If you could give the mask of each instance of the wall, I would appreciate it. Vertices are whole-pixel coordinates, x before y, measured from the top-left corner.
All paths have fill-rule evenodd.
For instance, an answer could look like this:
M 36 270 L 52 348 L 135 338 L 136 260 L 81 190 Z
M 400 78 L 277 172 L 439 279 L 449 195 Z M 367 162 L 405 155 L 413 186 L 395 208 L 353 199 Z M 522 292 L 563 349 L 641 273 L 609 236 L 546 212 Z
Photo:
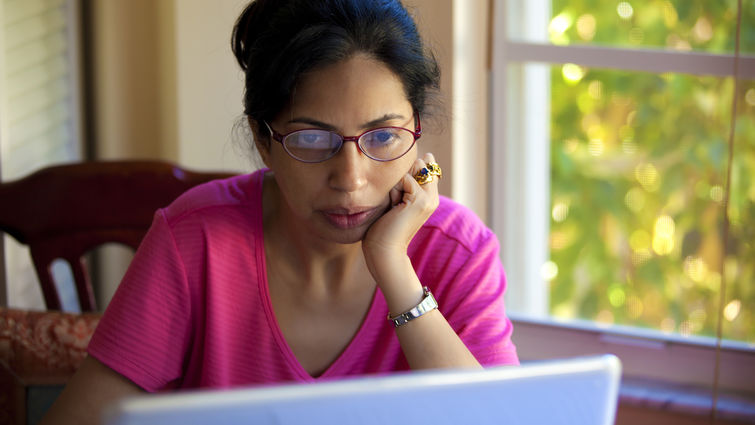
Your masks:
M 405 0 L 405 5 L 414 18 L 425 43 L 435 54 L 441 70 L 441 92 L 438 104 L 440 110 L 434 112 L 432 117 L 428 116 L 423 122 L 423 136 L 418 143 L 420 155 L 426 152 L 432 152 L 438 163 L 443 167 L 444 177 L 439 187 L 441 194 L 452 197 L 452 178 L 447 178 L 453 175 L 451 162 L 453 157 L 452 146 L 453 123 L 451 112 L 451 98 L 453 87 L 453 32 L 448 29 L 453 27 L 452 6 L 453 0 Z
M 121 1 L 95 0 L 90 3 L 91 45 L 92 132 L 95 140 L 94 152 L 97 159 L 152 158 L 169 160 L 190 168 L 245 171 L 250 168 L 244 158 L 234 153 L 231 147 L 231 129 L 241 110 L 240 101 L 243 85 L 229 48 L 230 33 L 234 20 L 244 5 L 242 0 L 208 2 L 200 0 L 162 1 L 143 0 Z
M 182 0 L 174 3 L 175 29 L 174 33 L 176 62 L 175 72 L 177 129 L 177 161 L 189 167 L 248 170 L 251 166 L 246 159 L 246 144 L 234 143 L 232 131 L 235 122 L 242 118 L 243 76 L 230 49 L 230 36 L 234 22 L 247 3 L 242 0 L 227 0 L 208 2 L 204 0 Z
M 111 1 L 97 0 L 88 3 L 90 35 L 85 42 L 90 52 L 89 61 L 90 78 L 88 82 L 90 93 L 89 123 L 94 145 L 95 158 L 102 159 L 144 158 L 170 158 L 161 136 L 164 120 L 162 102 L 165 98 L 161 91 L 160 66 L 163 53 L 159 48 L 160 32 L 164 20 L 158 5 L 163 3 L 149 0 Z
M 154 159 L 175 160 L 175 118 L 172 82 L 176 77 L 166 72 L 173 61 L 172 47 L 172 1 L 133 0 L 127 1 L 93 0 L 85 4 L 88 30 L 84 43 L 87 50 L 88 127 L 90 151 L 94 159 L 106 160 L 123 159 Z M 108 244 L 96 250 L 97 270 L 92 277 L 98 304 L 101 309 L 110 301 L 133 255 L 130 249 L 116 244 Z
M 455 200 L 471 208 L 486 222 L 488 217 L 488 168 L 489 156 L 488 147 L 489 128 L 488 119 L 490 114 L 488 96 L 490 90 L 489 25 L 489 2 L 485 0 L 476 0 L 470 1 L 458 0 L 453 2 L 453 88 L 452 92 L 453 128 L 452 142 L 453 160 L 452 193 Z
M 440 187 L 441 193 L 471 208 L 485 221 L 487 217 L 487 193 L 488 81 L 487 57 L 488 49 L 488 22 L 489 4 L 487 0 L 404 0 L 407 6 L 417 22 L 423 37 L 436 54 L 442 73 L 441 83 L 442 99 L 445 109 L 428 129 L 431 136 L 421 144 L 422 149 L 431 150 L 443 168 L 446 177 Z

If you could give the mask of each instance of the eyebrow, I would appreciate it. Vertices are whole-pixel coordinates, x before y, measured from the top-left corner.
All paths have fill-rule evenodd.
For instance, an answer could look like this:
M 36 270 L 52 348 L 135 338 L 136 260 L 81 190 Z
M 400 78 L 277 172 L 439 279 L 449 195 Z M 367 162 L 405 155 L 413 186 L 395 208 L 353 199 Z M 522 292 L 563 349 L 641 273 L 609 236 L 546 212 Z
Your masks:
M 332 125 L 312 118 L 304 117 L 295 117 L 286 123 L 301 123 L 310 125 L 330 131 L 336 130 L 336 127 Z M 386 114 L 379 118 L 364 123 L 360 128 L 364 129 L 378 126 L 392 120 L 401 119 L 406 119 L 406 117 L 401 114 L 392 113 L 390 114 Z

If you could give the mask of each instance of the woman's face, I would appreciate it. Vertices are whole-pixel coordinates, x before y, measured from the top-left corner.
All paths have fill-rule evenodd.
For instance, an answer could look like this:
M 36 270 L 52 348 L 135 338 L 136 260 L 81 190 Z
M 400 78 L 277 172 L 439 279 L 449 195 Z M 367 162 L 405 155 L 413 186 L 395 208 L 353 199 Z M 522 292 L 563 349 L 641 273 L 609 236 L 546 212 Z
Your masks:
M 409 170 L 417 156 L 416 145 L 401 158 L 386 162 L 375 161 L 360 152 L 355 142 L 346 142 L 334 157 L 319 163 L 303 163 L 289 156 L 284 150 L 281 144 L 271 139 L 269 149 L 261 151 L 266 164 L 273 171 L 284 202 L 280 202 L 281 211 L 287 219 L 296 220 L 317 237 L 340 243 L 354 243 L 361 240 L 372 223 L 386 211 L 390 203 L 389 192 Z M 405 94 L 401 81 L 386 65 L 365 55 L 356 55 L 349 59 L 306 74 L 296 86 L 291 103 L 269 124 L 277 132 L 283 134 L 306 128 L 320 128 L 333 131 L 343 136 L 356 136 L 370 129 L 387 126 L 403 127 L 414 130 L 413 109 Z

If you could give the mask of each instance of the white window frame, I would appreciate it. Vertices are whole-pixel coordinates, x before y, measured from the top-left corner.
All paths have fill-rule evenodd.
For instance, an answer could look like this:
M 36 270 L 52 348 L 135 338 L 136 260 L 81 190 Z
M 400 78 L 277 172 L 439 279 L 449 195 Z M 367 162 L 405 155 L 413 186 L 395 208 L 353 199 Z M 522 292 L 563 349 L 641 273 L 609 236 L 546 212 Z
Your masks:
M 508 278 L 507 309 L 515 324 L 514 340 L 523 361 L 611 352 L 622 359 L 625 377 L 665 381 L 676 384 L 709 387 L 713 385 L 714 366 L 718 349 L 719 387 L 725 391 L 753 391 L 755 379 L 755 345 L 726 341 L 719 343 L 713 338 L 683 337 L 629 327 L 602 327 L 592 321 L 560 323 L 548 317 L 548 287 L 541 275 L 541 267 L 548 259 L 548 243 L 550 202 L 549 125 L 550 110 L 550 65 L 572 63 L 590 67 L 662 73 L 671 72 L 698 75 L 733 76 L 734 55 L 589 46 L 558 46 L 547 43 L 547 28 L 551 13 L 549 0 L 512 1 L 494 0 L 493 68 L 491 78 L 491 150 L 489 183 L 490 225 L 502 240 L 502 257 Z M 739 79 L 755 79 L 755 56 L 744 56 L 739 59 Z M 521 35 L 526 42 L 508 39 L 509 32 Z M 510 111 L 521 111 L 520 119 L 511 119 Z
M 0 237 L 0 307 L 8 307 L 8 297 L 6 271 L 5 248 L 4 237 Z M 1 147 L 6 133 L 7 134 L 5 112 L 7 108 L 5 104 L 4 97 L 0 96 L 0 145 Z M 0 70 L 5 69 L 5 55 L 0 52 Z M 4 35 L 4 31 L 0 31 L 0 48 L 5 45 Z M 0 77 L 0 93 L 5 93 L 4 79 Z M 2 1 L 0 1 L 0 16 L 4 16 L 3 13 L 4 6 Z M 2 156 L 0 152 L 0 181 L 2 174 Z

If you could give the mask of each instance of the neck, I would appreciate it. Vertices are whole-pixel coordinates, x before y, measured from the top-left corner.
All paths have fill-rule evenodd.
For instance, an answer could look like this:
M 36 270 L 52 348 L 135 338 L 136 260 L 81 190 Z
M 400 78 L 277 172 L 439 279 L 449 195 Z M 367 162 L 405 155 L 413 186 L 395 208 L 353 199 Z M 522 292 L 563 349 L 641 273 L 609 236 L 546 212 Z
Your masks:
M 348 291 L 352 285 L 360 281 L 359 276 L 366 270 L 361 241 L 353 244 L 342 244 L 321 239 L 307 230 L 305 226 L 294 218 L 277 188 L 274 179 L 270 178 L 266 183 L 263 192 L 263 200 L 265 243 L 268 264 L 274 261 L 275 274 L 284 281 L 296 285 L 298 290 L 324 294 Z

